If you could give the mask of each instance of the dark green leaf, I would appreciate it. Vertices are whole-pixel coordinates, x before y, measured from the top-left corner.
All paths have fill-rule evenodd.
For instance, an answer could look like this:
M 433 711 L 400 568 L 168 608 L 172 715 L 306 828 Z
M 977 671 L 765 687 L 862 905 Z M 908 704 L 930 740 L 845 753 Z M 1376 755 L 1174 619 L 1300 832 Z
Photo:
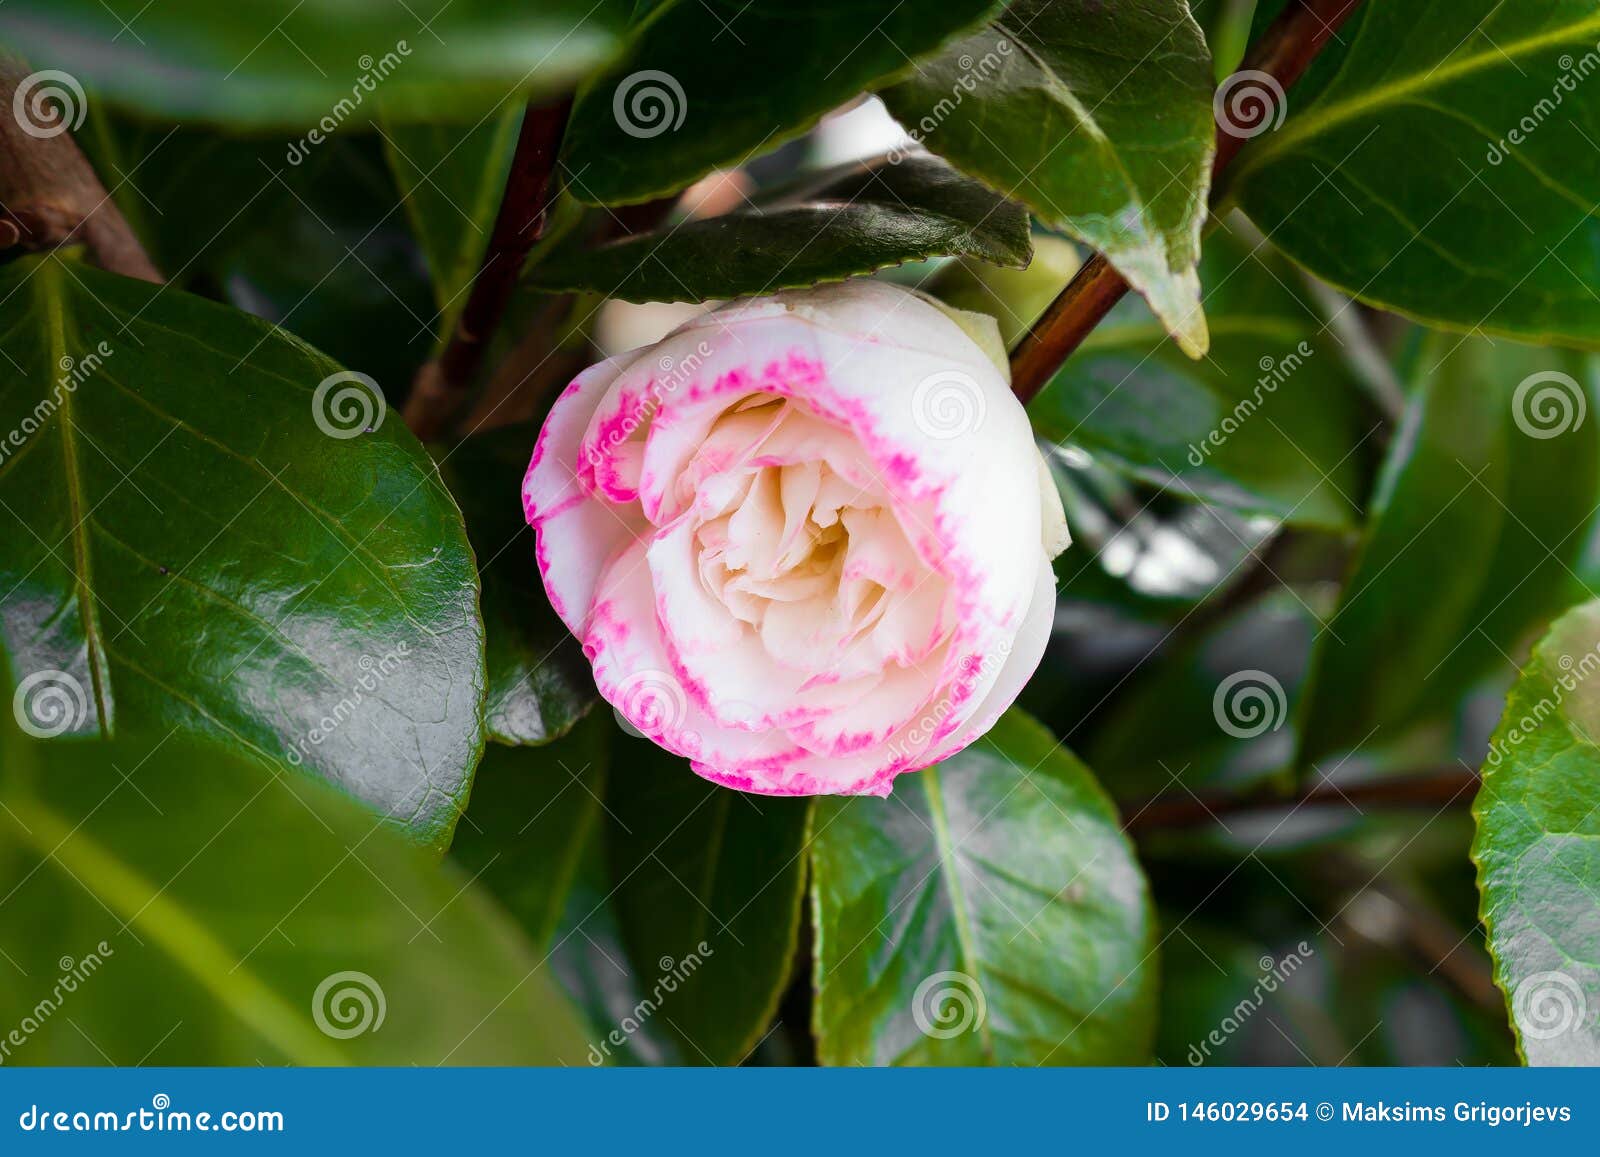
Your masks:
M 1295 752 L 1294 730 L 1288 723 L 1300 693 L 1318 623 L 1300 594 L 1286 588 L 1240 609 L 1203 634 L 1183 640 L 1145 668 L 1117 696 L 1095 733 L 1090 759 L 1121 799 L 1144 799 L 1191 790 L 1218 789 L 1245 790 L 1292 763 Z
M 76 692 L 67 715 L 40 724 L 51 732 L 183 731 L 315 771 L 364 799 L 429 846 L 447 844 L 482 744 L 483 635 L 476 608 L 476 576 L 459 513 L 420 446 L 371 391 L 316 351 L 245 315 L 179 292 L 77 266 L 52 255 L 4 267 L 0 281 L 12 318 L 0 347 L 12 368 L 0 389 L 0 429 L 8 431 L 0 464 L 0 515 L 6 526 L 0 558 L 0 635 L 20 680 L 54 671 Z
M 891 111 L 927 146 L 1024 203 L 1041 219 L 1102 252 L 1195 357 L 1206 349 L 1206 324 L 1196 272 L 1214 147 L 1211 61 L 1203 35 L 1182 0 L 1147 0 L 1137 5 L 1088 0 L 1015 0 L 996 22 L 917 66 L 911 78 L 882 94 Z
M 214 272 L 215 261 L 248 232 L 270 220 L 294 194 L 304 195 L 305 170 L 284 169 L 287 141 L 269 137 L 235 137 L 206 126 L 147 121 L 95 103 L 82 130 L 75 135 L 118 206 L 160 270 L 175 284 L 190 285 Z M 322 150 L 306 168 L 318 167 L 332 159 L 332 150 Z
M 678 1042 L 684 1063 L 733 1064 L 744 1060 L 766 1032 L 793 964 L 806 868 L 803 842 L 810 801 L 750 795 L 714 785 L 692 774 L 688 764 L 643 741 L 618 740 L 606 799 L 609 824 L 605 834 L 615 907 L 630 966 L 651 1006 L 641 1019 L 661 1018 L 666 1024 L 654 1026 Z
M 449 856 L 463 867 L 510 912 L 525 931 L 532 947 L 543 954 L 550 945 L 587 847 L 598 834 L 608 755 L 609 723 L 596 714 L 561 742 L 540 750 L 517 749 L 490 744 L 475 776 L 471 803 L 459 827 Z
M 303 146 L 313 148 L 343 125 L 368 121 L 381 112 L 388 120 L 474 120 L 533 94 L 559 92 L 614 56 L 621 45 L 616 6 L 584 0 L 541 0 L 536 4 L 506 4 L 498 0 L 417 0 L 353 4 L 336 0 L 305 0 L 288 6 L 276 0 L 241 0 L 220 6 L 211 0 L 11 0 L 0 13 L 0 36 L 40 68 L 68 69 L 82 85 L 120 104 L 175 119 L 307 128 Z
M 817 0 L 800 8 L 784 0 L 680 0 L 655 7 L 641 25 L 631 55 L 585 87 L 575 106 L 566 136 L 562 164 L 573 192 L 584 202 L 610 204 L 639 202 L 682 189 L 714 168 L 734 166 L 799 134 L 832 109 L 887 78 L 908 71 L 911 61 L 993 14 L 1000 6 L 992 0 L 949 0 L 937 5 L 906 5 L 903 0 Z
M 1484 766 L 1483 786 L 1473 807 L 1477 828 L 1473 853 L 1496 980 L 1505 993 L 1522 1054 L 1531 1064 L 1590 1065 L 1600 1063 L 1600 862 L 1600 682 L 1589 682 L 1600 670 L 1600 603 L 1590 601 L 1561 617 L 1538 646 L 1510 696 Z
M 320 784 L 178 739 L 152 743 L 26 743 L 16 740 L 7 714 L 0 768 L 0 836 L 7 850 L 0 875 L 7 917 L 0 925 L 0 1003 L 26 1042 L 7 1041 L 6 1063 L 87 1065 L 581 1064 L 587 1042 L 539 957 L 464 874 L 398 839 L 366 812 Z
M 532 426 L 516 425 L 459 442 L 440 454 L 442 471 L 466 518 L 468 534 L 478 561 L 482 586 L 481 611 L 486 626 L 488 687 L 485 721 L 491 739 L 510 744 L 541 744 L 567 732 L 598 697 L 580 645 L 550 607 L 540 575 L 534 534 L 527 524 L 520 506 L 520 489 L 538 431 Z
M 1020 269 L 1032 254 L 1027 211 L 930 156 L 911 156 L 898 161 L 846 166 L 815 177 L 768 204 L 611 242 L 593 250 L 574 245 L 560 248 L 530 268 L 527 281 L 544 290 L 591 290 L 633 301 L 696 301 L 813 285 L 937 255 L 963 254 Z
M 1595 65 L 1600 16 L 1591 0 L 1548 0 L 1538 3 L 1462 0 L 1440 6 L 1392 2 L 1364 4 L 1329 44 L 1311 74 L 1287 95 L 1288 121 L 1250 146 L 1228 177 L 1241 206 L 1292 258 L 1356 297 L 1439 325 L 1534 340 L 1600 346 L 1600 301 L 1592 288 L 1600 278 L 1600 165 L 1593 163 L 1600 134 L 1600 89 L 1585 80 Z M 1257 27 L 1282 7 L 1263 3 Z
M 405 200 L 407 211 L 429 266 L 438 312 L 437 331 L 442 341 L 450 333 L 481 263 L 501 200 L 522 119 L 522 107 L 514 104 L 469 126 L 429 124 L 380 126 L 389 162 Z
M 813 823 L 813 899 L 817 936 L 814 1016 L 820 1059 L 827 1064 L 1132 1064 L 1147 1060 L 1154 1026 L 1156 972 L 1154 923 L 1144 879 L 1108 799 L 1088 771 L 1033 720 L 1013 709 L 986 738 L 935 768 L 901 779 L 891 797 L 819 800 Z
M 1346 374 L 1337 340 L 1293 289 L 1293 272 L 1285 262 L 1241 233 L 1219 230 L 1208 237 L 1203 272 L 1212 331 L 1212 352 L 1200 362 L 1186 358 L 1139 301 L 1125 301 L 1094 331 L 1029 407 L 1037 431 L 1047 439 L 1079 445 L 1099 459 L 1177 494 L 1300 525 L 1339 530 L 1353 525 L 1363 490 L 1360 446 L 1378 423 L 1366 418 L 1358 391 Z
M 1364 540 L 1337 609 L 1321 630 L 1301 722 L 1303 763 L 1338 750 L 1396 740 L 1395 728 L 1453 704 L 1455 697 L 1488 668 L 1504 665 L 1523 637 L 1573 599 L 1576 581 L 1570 568 L 1587 535 L 1600 479 L 1600 451 L 1592 409 L 1594 368 L 1588 355 L 1439 336 L 1421 357 L 1421 379 L 1381 474 Z

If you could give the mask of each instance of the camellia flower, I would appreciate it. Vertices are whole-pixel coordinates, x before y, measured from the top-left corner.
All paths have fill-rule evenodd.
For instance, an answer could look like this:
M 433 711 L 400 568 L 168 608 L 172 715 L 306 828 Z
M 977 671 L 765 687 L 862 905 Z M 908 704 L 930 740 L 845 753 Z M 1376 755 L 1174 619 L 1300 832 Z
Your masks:
M 1014 700 L 1040 661 L 1052 625 L 1055 589 L 1050 560 L 1069 542 L 1061 505 L 1020 403 L 1010 393 L 993 318 L 945 309 L 922 295 L 872 280 L 733 302 L 687 322 L 660 342 L 592 365 L 561 394 L 539 436 L 524 486 L 525 515 L 538 534 L 538 562 L 552 605 L 583 644 L 601 693 L 632 726 L 719 784 L 776 794 L 888 794 L 894 775 L 933 764 L 979 738 Z

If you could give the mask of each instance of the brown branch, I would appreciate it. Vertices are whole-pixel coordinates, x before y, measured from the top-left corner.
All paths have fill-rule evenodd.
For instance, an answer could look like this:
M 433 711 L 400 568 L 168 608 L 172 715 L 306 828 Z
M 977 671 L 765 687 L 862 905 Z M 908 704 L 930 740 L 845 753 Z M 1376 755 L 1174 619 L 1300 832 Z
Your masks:
M 0 249 L 42 253 L 69 244 L 84 244 L 95 263 L 108 271 L 157 283 L 163 279 L 61 120 L 81 111 L 75 105 L 43 99 L 43 87 L 23 90 L 23 116 L 13 116 L 18 90 L 32 74 L 22 60 L 0 52 Z
M 424 441 L 439 436 L 468 393 L 489 342 L 501 320 L 527 255 L 542 235 L 556 191 L 553 174 L 572 103 L 570 96 L 550 104 L 527 108 L 505 188 L 486 251 L 468 297 L 442 354 L 421 368 L 403 413 L 408 426 Z
M 1224 821 L 1225 817 L 1252 812 L 1263 813 L 1304 807 L 1335 806 L 1351 809 L 1421 808 L 1439 810 L 1449 806 L 1470 803 L 1479 780 L 1478 772 L 1461 765 L 1451 765 L 1415 774 L 1341 786 L 1324 781 L 1294 796 L 1260 793 L 1242 795 L 1174 793 L 1158 797 L 1140 806 L 1127 808 L 1126 830 L 1133 832 L 1201 827 Z
M 1025 404 L 1035 396 L 1130 287 L 1101 254 L 1095 254 L 1038 319 L 1011 355 L 1012 389 Z M 1240 67 L 1241 72 L 1256 71 L 1268 74 L 1285 90 L 1294 84 L 1345 20 L 1353 13 L 1362 0 L 1291 0 L 1282 13 L 1250 49 Z M 1216 130 L 1216 149 L 1213 167 L 1213 203 L 1217 195 L 1217 178 L 1244 145 L 1246 137 L 1226 131 L 1220 123 Z

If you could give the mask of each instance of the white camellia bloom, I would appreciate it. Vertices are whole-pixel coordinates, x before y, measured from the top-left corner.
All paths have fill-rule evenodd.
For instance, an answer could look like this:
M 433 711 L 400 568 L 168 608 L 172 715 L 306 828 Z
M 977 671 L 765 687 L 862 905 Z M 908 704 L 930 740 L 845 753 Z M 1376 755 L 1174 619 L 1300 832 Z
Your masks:
M 1016 697 L 1040 661 L 1052 625 L 1055 589 L 1050 561 L 1069 541 L 1059 499 L 1002 367 L 992 318 L 949 312 L 922 295 L 872 280 L 736 301 L 686 323 L 660 342 L 595 364 L 577 377 L 557 401 L 538 439 L 524 487 L 525 515 L 538 533 L 538 562 L 553 606 L 583 643 L 601 693 L 633 726 L 719 784 L 766 794 L 888 794 L 894 775 L 936 763 L 981 736 Z

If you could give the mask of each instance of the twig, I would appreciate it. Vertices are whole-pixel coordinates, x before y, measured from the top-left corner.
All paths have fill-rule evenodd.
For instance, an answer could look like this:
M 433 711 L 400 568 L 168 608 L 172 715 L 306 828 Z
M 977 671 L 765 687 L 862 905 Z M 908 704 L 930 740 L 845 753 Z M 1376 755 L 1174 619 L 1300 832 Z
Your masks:
M 1470 803 L 1479 780 L 1478 772 L 1457 764 L 1414 774 L 1340 786 L 1324 781 L 1295 796 L 1261 793 L 1238 795 L 1182 793 L 1159 797 L 1141 806 L 1128 807 L 1128 831 L 1139 833 L 1160 829 L 1201 827 L 1218 822 L 1219 818 L 1247 812 L 1264 812 L 1329 805 L 1351 808 L 1427 808 L 1436 810 L 1453 805 Z
M 487 346 L 504 313 L 527 255 L 542 234 L 556 190 L 553 172 L 572 104 L 571 96 L 550 104 L 527 108 L 506 185 L 484 257 L 466 303 L 442 354 L 421 368 L 403 413 L 408 426 L 424 441 L 439 436 L 467 394 Z
M 0 52 L 0 158 L 0 249 L 42 252 L 70 244 L 83 243 L 96 264 L 111 272 L 160 284 L 163 279 L 63 123 L 13 114 L 19 89 L 32 75 L 22 60 Z M 69 118 L 74 114 L 70 106 L 38 104 L 23 90 L 23 110 Z M 30 94 L 39 99 L 39 88 Z
M 1025 403 L 1033 398 L 1129 288 L 1127 284 L 1103 256 L 1096 254 L 1038 319 L 1013 352 L 1011 362 L 1013 391 Z M 1295 83 L 1327 42 L 1362 0 L 1292 0 L 1247 54 L 1240 70 L 1267 73 L 1286 89 Z M 1213 170 L 1213 203 L 1218 196 L 1216 177 L 1233 160 L 1246 140 L 1217 126 Z

